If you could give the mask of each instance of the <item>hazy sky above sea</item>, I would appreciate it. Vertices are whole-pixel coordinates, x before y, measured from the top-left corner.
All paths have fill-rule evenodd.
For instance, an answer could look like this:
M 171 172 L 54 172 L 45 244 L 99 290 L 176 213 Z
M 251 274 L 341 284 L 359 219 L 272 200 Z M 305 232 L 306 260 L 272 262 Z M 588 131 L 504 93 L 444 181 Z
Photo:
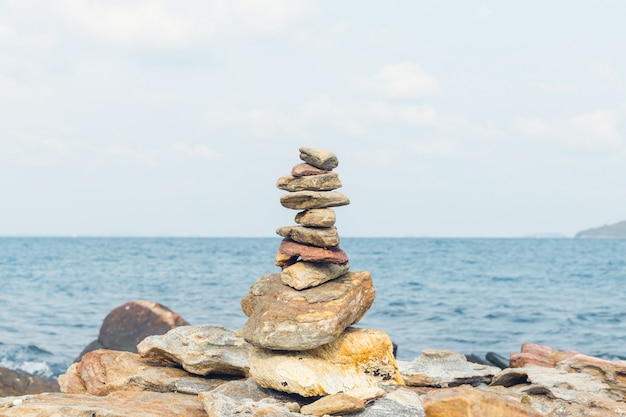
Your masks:
M 293 224 L 294 211 L 281 207 L 275 181 L 299 162 L 299 146 L 328 148 L 339 157 L 338 173 L 351 205 L 335 209 L 340 236 L 371 236 L 512 237 L 551 232 L 573 235 L 579 230 L 626 220 L 626 1 L 608 1 L 342 1 L 166 1 L 0 0 L 0 235 L 93 235 L 274 236 L 276 227 Z

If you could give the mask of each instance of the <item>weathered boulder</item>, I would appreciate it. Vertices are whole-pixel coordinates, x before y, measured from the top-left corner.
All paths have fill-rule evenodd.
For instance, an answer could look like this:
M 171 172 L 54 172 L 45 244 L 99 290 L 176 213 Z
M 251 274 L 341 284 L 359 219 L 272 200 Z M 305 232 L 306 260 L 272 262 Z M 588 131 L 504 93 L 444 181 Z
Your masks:
M 62 392 L 74 394 L 83 393 L 101 396 L 109 394 L 115 391 L 138 391 L 177 392 L 193 394 L 212 389 L 225 381 L 220 379 L 209 379 L 191 376 L 183 370 L 178 368 L 158 366 L 152 366 L 147 360 L 140 358 L 136 353 L 118 351 L 98 350 L 87 353 L 78 363 L 72 364 L 64 374 L 58 377 L 59 384 Z
M 365 409 L 365 401 L 342 392 L 338 393 L 325 396 L 310 404 L 301 407 L 301 413 L 307 415 L 320 416 L 328 415 L 353 413 Z
M 298 291 L 282 283 L 280 274 L 269 274 L 262 277 L 253 284 L 248 293 L 241 301 L 242 310 L 249 318 L 243 329 L 244 339 L 256 346 L 278 350 L 301 350 L 312 349 L 335 340 L 347 327 L 359 321 L 370 307 L 375 297 L 371 275 L 366 271 L 351 271 L 321 286 Z
M 281 281 L 285 284 L 295 289 L 300 290 L 317 286 L 341 276 L 349 271 L 349 263 L 339 265 L 332 263 L 319 263 L 299 261 L 291 265 L 283 268 L 281 274 Z
M 317 262 L 328 262 L 336 264 L 344 264 L 348 262 L 348 258 L 345 252 L 340 248 L 338 246 L 326 248 L 302 244 L 288 239 L 283 239 L 279 247 L 277 257 L 277 266 L 283 266 L 284 262 L 284 259 L 293 259 L 293 263 L 299 258 L 304 261 Z M 281 262 L 278 261 L 280 258 Z
M 351 417 L 425 417 L 422 398 L 418 393 L 404 387 L 399 387 L 367 406 L 365 410 L 351 415 Z
M 21 370 L 16 370 L 0 367 L 0 397 L 24 395 L 29 394 L 36 394 L 46 392 L 58 392 L 60 389 L 58 383 L 52 379 L 40 377 Z
M 301 163 L 294 166 L 291 171 L 291 175 L 295 177 L 299 177 L 313 175 L 318 175 L 326 173 L 330 171 L 326 170 L 320 169 L 306 163 Z
M 424 402 L 425 417 L 543 417 L 543 415 L 526 405 L 492 393 L 476 389 L 470 389 L 453 388 L 439 390 L 425 397 Z
M 190 325 L 182 317 L 163 305 L 153 302 L 140 300 L 128 302 L 112 310 L 105 318 L 101 326 L 98 339 L 90 343 L 74 361 L 78 362 L 85 353 L 98 349 L 106 349 L 133 352 L 137 352 L 136 345 L 146 337 L 152 335 L 161 335 L 176 327 Z
M 345 195 L 340 192 L 334 191 L 298 191 L 285 194 L 283 194 L 280 198 L 281 205 L 286 208 L 298 210 L 303 210 L 334 207 L 347 205 L 351 202 L 349 200 Z
M 306 245 L 311 245 L 323 248 L 331 247 L 335 247 L 339 245 L 339 236 L 335 227 L 321 228 L 314 228 L 299 226 L 284 226 L 277 229 L 276 233 L 281 236 Z
M 336 221 L 336 214 L 334 210 L 330 208 L 323 208 L 319 209 L 315 209 L 305 210 L 297 213 L 295 217 L 295 222 L 298 224 L 309 227 L 330 227 L 334 225 Z
M 577 352 L 568 350 L 566 351 L 560 351 L 551 347 L 533 343 L 524 343 L 519 353 L 515 352 L 510 354 L 510 367 L 515 368 L 529 366 L 556 367 L 556 363 L 568 358 L 579 353 Z
M 303 147 L 299 148 L 300 154 L 300 159 L 309 164 L 320 169 L 327 170 L 332 170 L 338 166 L 338 159 L 335 154 L 327 150 L 316 148 Z
M 310 191 L 331 191 L 342 187 L 342 183 L 339 179 L 338 174 L 333 172 L 323 174 L 306 176 L 300 176 L 296 177 L 292 175 L 286 175 L 279 178 L 276 184 L 277 188 L 283 190 L 292 192 L 309 190 Z
M 435 387 L 452 387 L 467 384 L 475 386 L 482 384 L 491 382 L 493 376 L 500 372 L 499 368 L 468 362 L 465 356 L 459 353 L 451 351 L 439 350 L 425 349 L 419 357 L 410 362 L 398 361 L 398 366 L 402 376 L 406 385 L 414 386 Z
M 150 336 L 143 340 L 137 347 L 140 356 L 154 362 L 168 365 L 175 364 L 179 365 L 188 372 L 198 375 L 221 374 L 245 376 L 249 368 L 248 357 L 250 346 L 243 338 L 241 331 L 233 331 L 220 326 L 208 325 L 201 325 L 197 326 L 184 326 L 173 329 L 164 335 Z
M 168 393 L 118 391 L 105 396 L 96 396 L 85 394 L 48 393 L 18 397 L 12 397 L 0 398 L 0 415 L 4 417 L 130 417 L 172 417 L 176 416 L 197 417 L 206 417 L 206 413 L 197 395 L 192 395 Z
M 259 348 L 252 348 L 250 356 L 250 373 L 256 382 L 263 387 L 296 394 L 307 397 L 333 394 L 357 388 L 377 387 L 388 385 L 403 385 L 392 350 L 392 344 L 387 334 L 378 330 L 362 329 L 350 327 L 334 341 L 314 349 L 290 352 L 286 351 L 280 352 Z
M 555 368 L 571 372 L 575 372 L 588 374 L 598 378 L 611 387 L 612 391 L 621 393 L 622 398 L 626 398 L 626 361 L 617 361 L 613 362 L 598 358 L 581 354 L 575 354 L 557 363 Z

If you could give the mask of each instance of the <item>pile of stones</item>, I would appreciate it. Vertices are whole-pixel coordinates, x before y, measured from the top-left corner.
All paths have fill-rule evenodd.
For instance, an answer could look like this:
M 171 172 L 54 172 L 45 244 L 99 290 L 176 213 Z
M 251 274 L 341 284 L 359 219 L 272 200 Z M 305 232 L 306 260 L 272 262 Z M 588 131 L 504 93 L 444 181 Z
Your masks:
M 281 273 L 268 274 L 256 281 L 241 302 L 242 308 L 248 319 L 243 329 L 244 339 L 254 346 L 250 356 L 250 374 L 263 387 L 309 396 L 326 395 L 352 388 L 402 383 L 393 354 L 392 344 L 387 335 L 381 331 L 360 329 L 349 327 L 361 319 L 373 303 L 375 296 L 371 275 L 366 271 L 350 271 L 348 256 L 339 246 L 335 212 L 332 208 L 349 204 L 349 199 L 343 194 L 334 190 L 343 186 L 334 170 L 338 165 L 338 158 L 330 151 L 304 147 L 299 149 L 302 162 L 294 166 L 290 175 L 279 177 L 276 187 L 288 192 L 280 197 L 281 206 L 298 211 L 295 217 L 297 225 L 279 227 L 276 233 L 284 238 L 278 249 L 275 262 L 281 269 Z M 352 364 L 342 368 L 336 364 Z M 301 375 L 312 375 L 308 379 Z

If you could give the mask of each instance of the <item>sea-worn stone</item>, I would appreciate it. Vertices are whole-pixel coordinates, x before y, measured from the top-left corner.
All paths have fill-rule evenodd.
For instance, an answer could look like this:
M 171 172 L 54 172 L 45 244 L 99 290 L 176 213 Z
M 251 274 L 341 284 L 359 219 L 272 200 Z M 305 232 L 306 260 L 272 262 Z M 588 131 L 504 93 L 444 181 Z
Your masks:
M 343 193 L 336 191 L 298 191 L 285 194 L 283 194 L 280 198 L 281 205 L 286 208 L 298 210 L 335 207 L 347 205 L 351 202 Z
M 317 262 L 328 262 L 336 264 L 344 264 L 348 262 L 348 258 L 345 252 L 337 246 L 333 247 L 323 248 L 315 246 L 307 245 L 296 242 L 289 239 L 283 239 L 278 249 L 278 253 L 282 256 L 286 256 L 290 258 L 299 258 L 304 261 Z
M 450 388 L 436 391 L 432 394 L 426 396 L 424 400 L 425 417 L 543 417 L 543 415 L 533 409 L 529 406 L 491 393 L 475 389 Z
M 46 392 L 58 392 L 60 389 L 56 380 L 37 376 L 24 371 L 11 369 L 0 367 L 0 397 L 25 395 L 28 394 L 36 394 Z
M 365 410 L 353 414 L 349 417 L 425 417 L 422 398 L 419 394 L 405 387 L 399 387 L 373 403 L 367 406 Z
M 150 336 L 143 340 L 138 346 L 138 352 L 140 356 L 153 362 L 167 364 L 177 364 L 187 371 L 197 375 L 221 374 L 245 376 L 249 370 L 248 357 L 250 345 L 244 340 L 241 331 L 234 331 L 220 326 L 210 325 L 201 325 L 197 326 L 184 326 L 173 329 L 164 335 Z
M 578 354 L 578 352 L 568 350 L 564 351 L 560 351 L 551 347 L 533 343 L 524 343 L 519 353 L 515 352 L 510 355 L 510 367 L 514 368 L 530 366 L 555 367 L 557 362 L 559 362 L 572 356 Z
M 610 387 L 612 391 L 621 393 L 622 397 L 626 399 L 626 361 L 616 361 L 614 362 L 582 354 L 575 354 L 557 363 L 555 368 L 571 372 L 575 372 L 588 374 L 597 377 Z
M 307 397 L 333 394 L 357 388 L 376 387 L 388 385 L 403 385 L 392 350 L 392 344 L 387 334 L 382 331 L 350 327 L 334 341 L 314 349 L 291 352 L 285 351 L 279 352 L 261 348 L 252 348 L 250 356 L 250 373 L 256 382 L 263 387 L 296 394 Z
M 291 175 L 295 177 L 300 177 L 305 176 L 325 174 L 330 171 L 326 170 L 320 169 L 306 163 L 301 163 L 294 166 L 291 171 Z
M 101 326 L 98 338 L 87 346 L 75 360 L 77 362 L 86 353 L 90 351 L 103 348 L 113 350 L 137 352 L 136 345 L 148 336 L 164 334 L 175 327 L 189 325 L 181 316 L 161 304 L 149 301 L 140 300 L 128 302 L 112 310 L 105 318 Z
M 285 284 L 295 289 L 300 290 L 317 286 L 341 276 L 349 271 L 349 263 L 340 264 L 309 262 L 299 261 L 291 265 L 283 268 L 281 274 L 281 281 Z
M 312 209 L 303 211 L 296 214 L 295 218 L 295 222 L 303 226 L 312 227 L 330 227 L 334 225 L 336 221 L 336 215 L 334 210 L 329 208 L 323 209 Z
M 342 392 L 338 393 L 325 396 L 310 404 L 301 407 L 301 413 L 307 415 L 320 416 L 328 415 L 353 413 L 365 409 L 365 402 L 361 399 L 354 397 Z
M 594 376 L 583 373 L 571 373 L 560 369 L 532 366 L 521 368 L 508 368 L 495 376 L 491 384 L 493 386 L 502 386 L 510 388 L 514 391 L 529 394 L 537 394 L 548 395 L 552 398 L 557 398 L 565 401 L 574 402 L 582 401 L 581 393 L 592 394 L 597 397 L 602 397 L 620 401 L 624 398 L 619 391 L 613 391 L 609 385 Z
M 406 385 L 414 386 L 435 387 L 452 387 L 467 384 L 475 386 L 482 384 L 491 382 L 493 376 L 500 372 L 499 368 L 468 362 L 465 356 L 459 353 L 451 351 L 439 350 L 425 349 L 419 357 L 410 362 L 398 361 L 399 368 Z
M 284 226 L 277 229 L 276 233 L 281 236 L 306 245 L 310 245 L 324 248 L 335 247 L 339 245 L 339 236 L 336 227 L 320 228 L 312 228 L 301 226 Z
M 138 392 L 130 392 L 118 391 L 105 396 L 95 396 L 87 394 L 49 393 L 19 397 L 12 397 L 0 398 L 0 416 L 5 417 L 143 417 L 172 417 L 176 416 L 197 417 L 207 417 L 198 395 L 191 395 L 172 393 Z
M 276 184 L 277 188 L 283 190 L 291 192 L 302 191 L 331 191 L 342 187 L 342 183 L 339 179 L 338 174 L 333 172 L 324 174 L 307 176 L 295 177 L 292 175 L 286 175 L 279 178 Z
M 316 287 L 298 291 L 282 283 L 280 274 L 268 274 L 256 281 L 241 301 L 242 310 L 249 318 L 243 329 L 244 339 L 256 346 L 278 350 L 299 350 L 312 349 L 335 340 L 347 327 L 359 321 L 370 307 L 375 296 L 371 275 L 366 271 L 352 271 L 324 284 L 323 287 Z
M 104 350 L 98 350 L 87 353 L 79 363 L 72 364 L 65 373 L 58 378 L 62 393 L 85 393 L 101 396 L 106 395 L 114 391 L 138 391 L 177 392 L 193 394 L 212 389 L 225 381 L 220 379 L 209 379 L 192 376 L 183 370 L 178 368 L 158 366 L 152 366 L 147 360 L 140 358 L 137 354 L 129 352 Z
M 320 169 L 327 170 L 332 170 L 338 166 L 338 159 L 335 154 L 330 151 L 322 149 L 316 148 L 302 147 L 299 148 L 300 154 L 300 159 L 309 164 Z

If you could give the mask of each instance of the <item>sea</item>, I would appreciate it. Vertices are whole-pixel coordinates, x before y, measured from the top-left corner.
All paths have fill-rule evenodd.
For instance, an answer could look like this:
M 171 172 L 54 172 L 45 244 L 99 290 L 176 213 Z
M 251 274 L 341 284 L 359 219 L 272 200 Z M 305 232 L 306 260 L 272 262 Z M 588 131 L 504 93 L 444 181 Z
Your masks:
M 343 238 L 340 245 L 350 259 L 351 270 L 366 270 L 372 274 L 377 299 L 356 327 L 383 329 L 398 346 L 397 357 L 401 360 L 413 360 L 425 348 L 450 350 L 482 356 L 491 351 L 506 358 L 527 342 L 541 343 L 559 349 L 569 349 L 611 360 L 626 359 L 626 239 L 366 238 Z M 273 262 L 281 238 L 90 238 L 14 237 L 0 239 L 0 367 L 24 370 L 41 376 L 52 377 L 62 374 L 87 344 L 96 339 L 103 319 L 116 307 L 130 300 L 147 300 L 162 303 L 194 325 L 213 324 L 241 330 L 246 320 L 239 303 L 255 280 L 266 274 L 280 272 Z

